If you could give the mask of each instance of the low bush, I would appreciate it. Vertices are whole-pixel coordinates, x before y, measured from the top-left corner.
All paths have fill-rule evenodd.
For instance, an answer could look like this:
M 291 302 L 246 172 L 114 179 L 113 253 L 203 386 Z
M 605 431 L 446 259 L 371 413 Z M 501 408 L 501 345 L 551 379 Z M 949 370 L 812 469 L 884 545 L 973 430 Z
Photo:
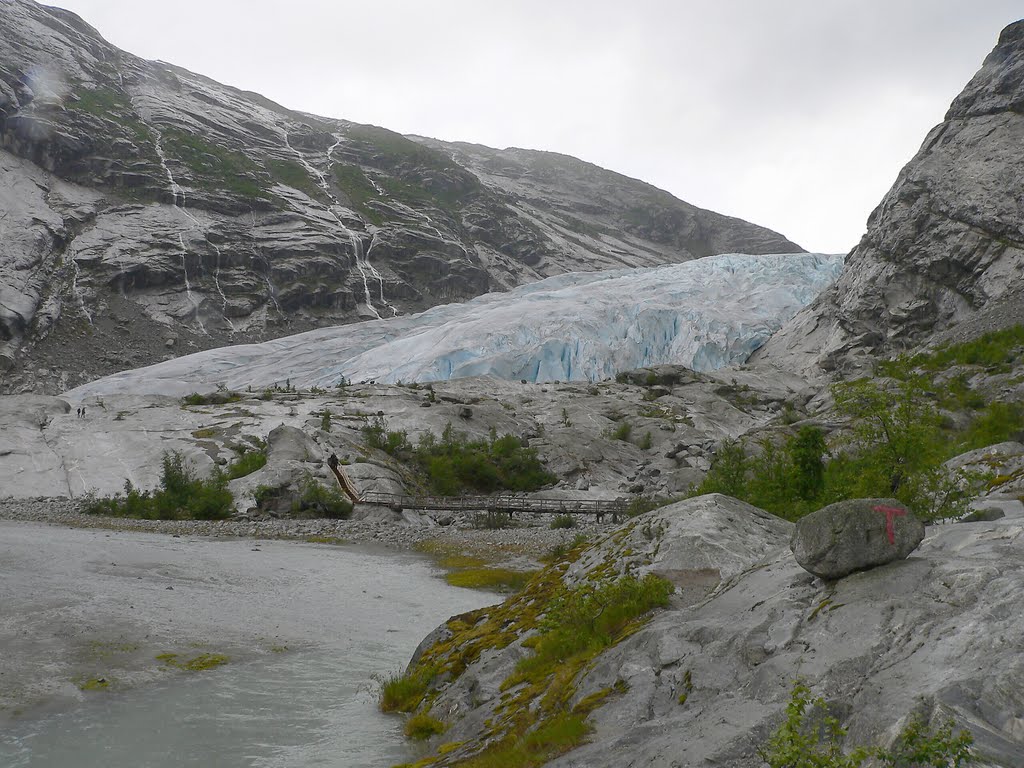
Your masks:
M 523 491 L 536 490 L 555 481 L 556 477 L 546 469 L 534 450 L 528 447 L 518 438 L 509 434 L 498 437 L 493 430 L 488 439 L 471 440 L 459 433 L 449 424 L 438 439 L 433 433 L 424 433 L 414 448 L 406 432 L 388 430 L 386 420 L 379 415 L 362 428 L 364 439 L 368 447 L 384 451 L 392 456 L 412 463 L 422 474 L 431 492 L 441 495 L 455 495 L 467 491 L 489 493 L 500 490 Z
M 267 457 L 265 449 L 260 448 L 256 450 L 243 450 L 233 462 L 229 464 L 225 472 L 228 480 L 231 480 L 246 476 L 257 471 L 266 465 Z
M 240 393 L 228 390 L 218 390 L 212 393 L 202 394 L 195 392 L 188 395 L 182 398 L 182 405 L 216 405 L 241 401 L 242 397 Z
M 832 389 L 838 413 L 848 418 L 846 436 L 829 449 L 819 428 L 806 426 L 779 442 L 761 441 L 758 456 L 749 456 L 742 442 L 724 442 L 706 479 L 692 491 L 696 494 L 718 492 L 736 497 L 788 519 L 796 519 L 810 511 L 846 498 L 894 496 L 927 521 L 963 515 L 980 477 L 945 470 L 943 462 L 966 451 L 1013 439 L 1024 430 L 1024 403 L 989 401 L 970 387 L 970 374 L 962 372 L 947 373 L 950 366 L 981 367 L 997 372 L 1008 371 L 1024 357 L 1024 326 L 1015 326 L 968 342 L 878 364 L 875 376 L 835 384 Z M 955 428 L 956 421 L 941 411 L 966 411 L 970 418 L 967 428 Z
M 784 721 L 757 753 L 770 768 L 859 768 L 868 761 L 882 768 L 914 768 L 921 765 L 930 768 L 960 768 L 975 761 L 971 749 L 973 739 L 968 731 L 954 732 L 954 723 L 948 722 L 934 731 L 919 717 L 913 717 L 900 734 L 892 748 L 857 748 L 847 754 L 841 749 L 846 732 L 835 717 L 831 716 L 826 702 L 820 698 L 811 700 L 810 691 L 803 682 L 795 681 Z
M 692 495 L 717 492 L 736 497 L 792 521 L 832 502 L 850 498 L 896 497 L 926 521 L 960 516 L 965 512 L 978 478 L 963 472 L 950 472 L 942 466 L 947 459 L 966 451 L 1009 440 L 1024 428 L 1024 405 L 995 401 L 974 410 L 968 428 L 957 431 L 936 411 L 935 401 L 946 399 L 946 390 L 920 375 L 901 369 L 900 377 L 843 382 L 834 386 L 837 411 L 848 418 L 847 435 L 835 445 L 830 459 L 823 432 L 816 427 L 806 426 L 777 442 L 761 440 L 758 455 L 750 457 L 743 442 L 727 440 L 719 450 L 710 472 Z M 895 374 L 899 371 L 892 362 L 886 369 Z
M 112 497 L 100 498 L 93 495 L 87 498 L 83 505 L 83 511 L 92 514 L 149 519 L 198 519 L 215 520 L 228 518 L 234 512 L 234 499 L 227 487 L 227 476 L 217 467 L 207 479 L 197 478 L 180 452 L 166 452 L 162 459 L 162 473 L 159 487 L 153 491 L 141 491 L 126 480 L 124 495 L 117 494 Z
M 570 514 L 558 514 L 550 521 L 550 529 L 567 529 L 576 527 L 577 523 L 576 518 Z
M 543 562 L 550 564 L 559 562 L 567 557 L 575 550 L 580 549 L 588 544 L 588 540 L 585 534 L 577 534 L 571 543 L 560 543 L 553 546 L 539 559 Z
M 473 520 L 473 527 L 482 530 L 498 530 L 516 527 L 515 521 L 507 514 L 503 512 L 490 511 L 479 513 L 474 515 Z
M 629 442 L 632 432 L 632 427 L 628 422 L 624 422 L 614 429 L 610 429 L 604 434 L 608 439 Z
M 351 514 L 353 506 L 350 500 L 338 489 L 325 486 L 311 476 L 307 474 L 300 484 L 300 494 L 297 500 L 292 503 L 292 514 L 302 514 L 307 516 L 344 519 Z

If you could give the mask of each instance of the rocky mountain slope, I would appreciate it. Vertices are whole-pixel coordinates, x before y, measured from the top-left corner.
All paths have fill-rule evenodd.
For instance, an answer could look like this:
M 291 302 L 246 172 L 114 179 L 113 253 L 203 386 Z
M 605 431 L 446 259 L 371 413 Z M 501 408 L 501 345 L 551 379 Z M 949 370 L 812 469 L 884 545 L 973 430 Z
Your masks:
M 984 65 L 953 102 L 943 122 L 928 134 L 919 152 L 901 172 L 894 185 L 870 218 L 867 233 L 848 258 L 842 277 L 757 353 L 756 357 L 800 368 L 809 365 L 818 372 L 855 367 L 868 356 L 898 351 L 935 337 L 966 336 L 1024 321 L 1024 155 L 1020 152 L 1024 131 L 1024 24 L 1023 20 L 1006 27 Z
M 224 397 L 199 398 L 192 406 L 178 397 L 126 394 L 64 398 L 32 395 L 0 396 L 0 497 L 80 497 L 91 489 L 107 495 L 119 491 L 127 480 L 140 489 L 154 487 L 159 479 L 164 451 L 179 451 L 203 474 L 236 458 L 235 447 L 274 442 L 270 434 L 280 426 L 305 432 L 306 458 L 297 465 L 268 466 L 234 483 L 241 510 L 246 509 L 256 485 L 298 481 L 307 470 L 331 485 L 337 484 L 324 462 L 331 453 L 353 462 L 347 469 L 358 491 L 415 492 L 406 465 L 367 445 L 363 429 L 380 414 L 391 430 L 404 430 L 415 443 L 425 431 L 440 436 L 448 424 L 475 440 L 510 433 L 528 442 L 559 480 L 553 491 L 607 498 L 637 494 L 678 494 L 704 477 L 717 444 L 777 421 L 784 410 L 799 413 L 810 395 L 799 378 L 731 370 L 726 376 L 697 374 L 678 367 L 664 366 L 635 372 L 598 385 L 520 383 L 482 377 L 440 382 L 427 386 L 358 385 L 314 391 L 257 390 Z M 76 417 L 80 406 L 86 407 L 86 418 Z M 324 412 L 332 414 L 324 430 Z
M 693 207 L 647 185 L 569 158 L 518 150 L 505 152 L 413 141 L 385 129 L 303 114 L 162 62 L 147 62 L 114 47 L 74 14 L 23 0 L 0 3 L 0 231 L 0 361 L 4 369 L 1 391 L 62 389 L 98 375 L 225 343 L 260 340 L 330 324 L 401 314 L 570 271 L 670 263 L 726 251 L 792 253 L 801 249 L 775 232 Z

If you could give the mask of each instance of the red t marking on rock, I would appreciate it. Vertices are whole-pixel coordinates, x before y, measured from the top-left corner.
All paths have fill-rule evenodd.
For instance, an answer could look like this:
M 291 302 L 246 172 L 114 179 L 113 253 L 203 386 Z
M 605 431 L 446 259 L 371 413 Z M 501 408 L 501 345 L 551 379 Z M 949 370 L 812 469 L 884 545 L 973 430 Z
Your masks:
M 872 510 L 886 515 L 886 531 L 890 544 L 895 545 L 895 538 L 894 521 L 896 516 L 905 516 L 907 513 L 905 509 L 883 506 L 874 506 Z

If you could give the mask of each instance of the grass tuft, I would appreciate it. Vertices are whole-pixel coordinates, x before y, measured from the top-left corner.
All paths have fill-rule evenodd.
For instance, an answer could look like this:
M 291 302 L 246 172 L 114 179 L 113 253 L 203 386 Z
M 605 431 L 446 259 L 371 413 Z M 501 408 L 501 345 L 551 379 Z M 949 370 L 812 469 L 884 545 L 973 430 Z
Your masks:
M 445 578 L 450 585 L 458 587 L 478 589 L 500 592 L 514 592 L 524 587 L 534 573 L 501 568 L 476 567 L 459 570 L 447 574 Z
M 406 737 L 416 740 L 425 740 L 444 732 L 447 728 L 445 723 L 433 717 L 426 713 L 419 713 L 412 716 L 406 723 L 404 730 Z
M 412 712 L 422 701 L 427 691 L 438 673 L 437 666 L 427 665 L 420 667 L 411 673 L 395 673 L 385 678 L 381 682 L 380 709 L 384 712 Z

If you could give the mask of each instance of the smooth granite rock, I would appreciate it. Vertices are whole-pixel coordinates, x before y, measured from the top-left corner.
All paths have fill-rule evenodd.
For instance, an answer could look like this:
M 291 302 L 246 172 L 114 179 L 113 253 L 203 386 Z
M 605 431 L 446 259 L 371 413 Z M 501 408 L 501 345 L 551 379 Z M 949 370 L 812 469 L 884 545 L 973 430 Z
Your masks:
M 934 527 L 920 547 L 920 556 L 823 584 L 799 567 L 786 545 L 790 525 L 728 497 L 706 495 L 633 518 L 588 549 L 565 576 L 572 582 L 616 568 L 667 573 L 664 566 L 688 551 L 690 567 L 718 563 L 721 574 L 707 574 L 699 587 L 677 571 L 677 593 L 668 607 L 628 638 L 601 653 L 576 679 L 571 704 L 601 692 L 614 691 L 588 718 L 593 730 L 584 744 L 549 762 L 555 768 L 712 768 L 764 768 L 758 749 L 783 719 L 793 681 L 801 677 L 848 729 L 843 747 L 891 745 L 912 714 L 970 730 L 982 763 L 993 768 L 1019 768 L 1024 750 L 1024 667 L 1020 662 L 1024 622 L 1018 599 L 1024 587 L 1024 518 L 1019 510 L 996 522 Z M 529 652 L 529 635 L 471 664 L 454 680 L 442 682 L 431 711 L 450 725 L 438 741 L 462 743 L 436 763 L 442 767 L 479 749 L 497 718 L 505 679 Z

